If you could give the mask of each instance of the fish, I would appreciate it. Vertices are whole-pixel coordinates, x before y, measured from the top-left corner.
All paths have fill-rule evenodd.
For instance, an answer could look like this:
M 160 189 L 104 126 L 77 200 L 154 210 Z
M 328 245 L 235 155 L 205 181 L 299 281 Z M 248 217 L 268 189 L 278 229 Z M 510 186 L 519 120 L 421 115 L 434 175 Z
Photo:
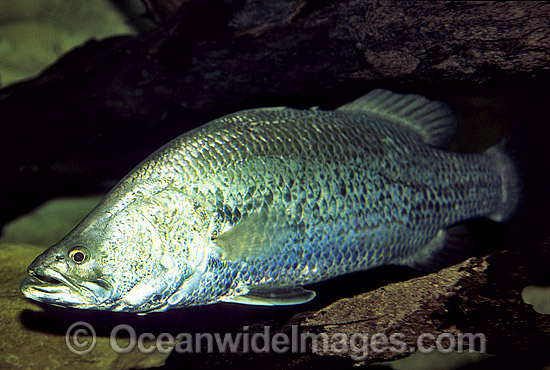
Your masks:
M 57 306 L 87 309 L 132 312 L 142 315 L 169 309 L 225 302 L 268 306 L 301 304 L 314 299 L 315 292 L 303 286 L 353 272 L 385 265 L 422 266 L 445 249 L 453 226 L 464 220 L 485 217 L 501 222 L 509 218 L 517 208 L 521 191 L 519 175 L 513 159 L 498 144 L 481 153 L 456 153 L 446 149 L 456 131 L 457 119 L 447 104 L 420 96 L 376 89 L 357 99 L 332 111 L 278 107 L 243 110 L 209 122 L 174 139 L 153 153 L 122 179 L 74 230 L 35 259 L 28 268 L 28 277 L 22 280 L 20 288 L 25 297 Z

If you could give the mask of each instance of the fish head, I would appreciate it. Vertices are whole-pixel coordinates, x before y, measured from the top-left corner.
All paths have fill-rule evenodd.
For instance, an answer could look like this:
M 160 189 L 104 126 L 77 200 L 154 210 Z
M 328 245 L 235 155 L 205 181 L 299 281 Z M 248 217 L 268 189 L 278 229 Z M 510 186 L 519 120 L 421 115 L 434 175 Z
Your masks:
M 86 308 L 97 307 L 110 298 L 113 293 L 113 287 L 103 274 L 101 270 L 97 252 L 86 243 L 69 243 L 62 241 L 49 248 L 35 259 L 29 266 L 27 270 L 30 277 L 23 279 L 20 286 L 21 290 L 26 297 L 42 302 L 60 306 Z
M 62 240 L 48 249 L 34 260 L 28 268 L 29 277 L 21 281 L 21 290 L 26 297 L 39 301 L 60 306 L 79 308 L 144 313 L 152 311 L 162 311 L 168 307 L 167 303 L 176 292 L 181 292 L 181 285 L 189 285 L 190 278 L 196 275 L 198 265 L 203 265 L 207 255 L 208 238 L 205 231 L 208 227 L 207 217 L 196 204 L 178 190 L 166 189 L 152 193 L 143 192 L 136 196 L 134 190 L 131 202 L 123 197 L 112 202 L 107 198 L 76 228 Z

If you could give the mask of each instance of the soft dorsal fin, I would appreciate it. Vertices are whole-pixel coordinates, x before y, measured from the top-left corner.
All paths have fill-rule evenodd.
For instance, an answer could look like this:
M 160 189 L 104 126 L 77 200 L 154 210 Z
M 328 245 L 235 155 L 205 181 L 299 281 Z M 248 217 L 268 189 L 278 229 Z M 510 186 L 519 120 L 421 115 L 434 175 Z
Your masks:
M 288 305 L 293 305 L 305 303 L 313 299 L 316 295 L 314 291 L 307 290 L 299 286 L 297 287 L 272 288 L 252 287 L 247 294 L 231 298 L 223 301 L 242 304 L 267 306 Z
M 383 119 L 403 125 L 414 131 L 420 135 L 423 141 L 427 144 L 439 147 L 446 147 L 450 142 L 456 131 L 457 121 L 455 116 L 447 104 L 437 101 L 432 101 L 422 96 L 410 94 L 406 95 L 396 93 L 382 89 L 375 89 L 354 101 L 340 107 L 336 110 L 343 111 L 361 111 L 370 113 Z

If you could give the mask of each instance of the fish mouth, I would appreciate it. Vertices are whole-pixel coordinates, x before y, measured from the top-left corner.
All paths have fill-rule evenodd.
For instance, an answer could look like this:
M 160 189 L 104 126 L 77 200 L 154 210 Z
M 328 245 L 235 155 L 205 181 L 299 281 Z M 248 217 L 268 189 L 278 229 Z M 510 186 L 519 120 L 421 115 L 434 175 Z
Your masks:
M 64 307 L 72 307 L 83 308 L 100 305 L 111 297 L 113 290 L 112 286 L 103 279 L 99 279 L 92 281 L 78 281 L 54 269 L 41 269 L 40 271 L 36 270 L 28 270 L 30 277 L 24 278 L 20 284 L 20 289 L 24 296 L 37 301 Z

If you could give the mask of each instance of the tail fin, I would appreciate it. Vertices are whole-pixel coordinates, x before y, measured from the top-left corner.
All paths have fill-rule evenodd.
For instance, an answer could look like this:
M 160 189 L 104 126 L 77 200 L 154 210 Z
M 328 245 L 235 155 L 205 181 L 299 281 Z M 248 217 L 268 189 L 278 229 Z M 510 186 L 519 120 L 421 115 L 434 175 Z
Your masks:
M 537 125 L 532 122 L 526 124 L 524 120 L 523 125 L 517 125 L 507 137 L 506 142 L 493 147 L 487 150 L 486 154 L 494 159 L 494 162 L 501 174 L 503 189 L 503 198 L 502 207 L 489 218 L 501 222 L 518 234 L 523 237 L 538 239 L 549 237 L 550 233 L 550 130 L 547 124 Z

